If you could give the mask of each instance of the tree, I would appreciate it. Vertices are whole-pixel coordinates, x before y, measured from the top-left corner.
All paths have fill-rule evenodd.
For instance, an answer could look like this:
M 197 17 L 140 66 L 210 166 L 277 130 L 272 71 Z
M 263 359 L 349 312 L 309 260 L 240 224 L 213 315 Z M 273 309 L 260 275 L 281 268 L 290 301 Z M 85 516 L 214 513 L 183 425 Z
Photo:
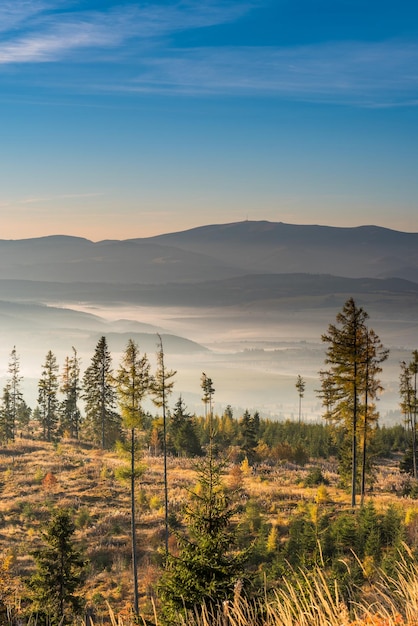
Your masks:
M 180 612 L 188 611 L 203 603 L 216 605 L 232 597 L 238 583 L 243 583 L 242 579 L 247 553 L 238 551 L 236 543 L 236 533 L 232 526 L 232 518 L 238 511 L 222 481 L 222 473 L 224 466 L 220 461 L 215 461 L 213 453 L 212 402 L 214 390 L 212 380 L 203 373 L 201 383 L 204 394 L 203 399 L 210 421 L 208 455 L 197 465 L 198 479 L 196 488 L 191 492 L 189 501 L 185 508 L 185 525 L 188 533 L 177 533 L 179 551 L 177 555 L 167 554 L 166 569 L 160 580 L 159 590 L 163 605 L 163 614 L 169 622 L 173 623 Z
M 355 507 L 358 472 L 357 452 L 359 431 L 363 433 L 363 444 L 365 449 L 368 430 L 372 419 L 376 422 L 377 414 L 376 410 L 371 411 L 368 405 L 371 399 L 376 400 L 378 392 L 382 389 L 376 376 L 381 370 L 379 364 L 387 358 L 389 352 L 384 349 L 376 333 L 365 326 L 368 315 L 361 307 L 357 307 L 353 298 L 349 298 L 336 318 L 337 325 L 329 324 L 328 333 L 322 335 L 322 341 L 328 344 L 325 362 L 330 368 L 320 372 L 322 389 L 320 393 L 326 410 L 325 418 L 344 425 L 346 433 L 350 433 L 351 439 L 351 504 Z M 365 469 L 365 458 L 362 465 Z
M 16 426 L 19 422 L 19 409 L 23 401 L 23 396 L 21 390 L 21 382 L 23 378 L 20 374 L 20 362 L 18 356 L 15 345 L 11 351 L 8 369 L 9 376 L 7 381 L 7 385 L 9 394 L 9 400 L 11 420 L 11 439 L 15 440 L 15 434 Z
M 303 378 L 299 375 L 298 374 L 297 379 L 295 386 L 298 392 L 299 400 L 299 414 L 298 421 L 300 424 L 301 420 L 301 407 L 302 399 L 304 396 L 305 386 L 305 382 Z
M 121 435 L 121 419 L 116 410 L 117 395 L 113 375 L 111 356 L 106 339 L 103 335 L 98 342 L 90 365 L 85 371 L 83 379 L 83 398 L 85 402 L 85 419 L 84 424 L 86 432 L 95 445 L 100 445 L 102 449 L 111 448 Z
M 202 451 L 199 439 L 197 435 L 194 421 L 192 416 L 186 411 L 186 407 L 183 398 L 180 396 L 169 419 L 169 437 L 172 446 L 177 456 L 201 456 Z
M 29 424 L 32 413 L 31 409 L 23 399 L 18 407 L 17 416 L 17 421 L 20 428 L 26 428 Z
M 15 614 L 14 616 L 15 610 L 19 604 L 20 596 L 19 592 L 21 592 L 20 586 L 20 582 L 12 572 L 13 554 L 4 554 L 0 556 L 0 617 L 1 623 L 7 624 L 18 623 Z
M 205 426 L 208 430 L 209 446 L 209 455 L 212 456 L 213 452 L 214 437 L 215 435 L 214 431 L 213 408 L 213 397 L 215 390 L 212 379 L 210 378 L 203 372 L 201 378 L 201 387 L 203 391 L 203 395 L 202 400 L 204 404 L 205 410 Z
M 3 394 L 0 407 L 0 438 L 2 442 L 7 443 L 14 440 L 14 423 L 15 425 L 14 414 L 12 408 L 10 388 L 7 384 L 3 389 Z
M 225 450 L 234 443 L 236 443 L 238 439 L 237 435 L 238 435 L 239 426 L 238 421 L 233 418 L 233 411 L 231 406 L 227 405 L 222 416 L 219 421 L 219 432 L 218 430 L 219 438 L 223 450 Z
M 417 442 L 417 415 L 418 409 L 417 386 L 418 364 L 418 351 L 414 350 L 412 354 L 412 360 L 407 364 L 405 361 L 401 362 L 400 385 L 399 387 L 401 399 L 401 409 L 405 417 L 407 428 L 410 434 L 410 445 L 412 460 L 412 475 L 416 480 L 418 477 Z
M 23 378 L 20 374 L 20 361 L 14 346 L 10 356 L 8 368 L 8 377 L 3 391 L 2 404 L 0 410 L 0 435 L 2 440 L 6 442 L 15 440 L 16 430 L 17 425 L 22 426 L 26 425 L 24 420 L 25 414 L 23 406 L 27 408 L 24 403 L 20 385 Z
M 231 519 L 237 510 L 223 484 L 221 475 L 223 466 L 220 462 L 215 462 L 210 453 L 198 466 L 198 482 L 195 490 L 190 493 L 190 500 L 185 510 L 185 522 L 187 533 L 177 533 L 179 549 L 178 555 L 168 555 L 165 571 L 160 580 L 159 591 L 163 606 L 163 613 L 169 623 L 174 623 L 179 612 L 189 611 L 203 603 L 217 605 L 233 596 L 237 585 L 242 579 L 247 554 L 238 550 L 235 542 L 236 538 Z
M 136 535 L 135 495 L 137 443 L 135 431 L 142 426 L 143 418 L 142 403 L 146 394 L 150 391 L 150 365 L 146 355 L 140 356 L 138 345 L 130 338 L 125 351 L 117 375 L 117 390 L 124 426 L 130 430 L 130 457 L 131 461 L 130 468 L 131 498 L 131 534 L 134 604 L 134 611 L 137 616 L 139 611 Z
M 49 349 L 44 363 L 41 377 L 38 383 L 38 399 L 39 413 L 41 424 L 43 431 L 43 438 L 50 443 L 57 433 L 58 413 L 58 406 L 59 404 L 57 395 L 59 386 L 58 379 L 58 366 L 55 355 Z
M 255 453 L 255 449 L 258 443 L 256 430 L 256 426 L 254 419 L 251 415 L 247 409 L 243 415 L 239 423 L 241 438 L 241 447 L 246 456 L 251 466 L 254 463 L 256 454 Z
M 54 625 L 73 621 L 74 614 L 79 614 L 82 607 L 82 601 L 78 592 L 83 583 L 85 562 L 79 550 L 74 546 L 73 537 L 75 526 L 68 511 L 64 509 L 58 509 L 52 515 L 43 533 L 44 546 L 34 553 L 36 571 L 29 581 L 29 585 L 33 599 L 33 609 L 38 615 L 38 620 L 42 623 Z
M 78 406 L 78 402 L 81 393 L 80 372 L 80 362 L 76 350 L 73 346 L 73 355 L 71 358 L 67 356 L 65 360 L 64 365 L 61 382 L 61 391 L 64 395 L 64 399 L 61 404 L 60 417 L 60 425 L 62 433 L 67 431 L 71 437 L 78 439 L 79 435 L 81 416 Z
M 162 409 L 163 417 L 163 447 L 164 469 L 164 499 L 165 521 L 165 548 L 166 556 L 168 553 L 168 485 L 167 462 L 167 403 L 168 395 L 172 392 L 174 381 L 169 380 L 175 376 L 176 371 L 166 369 L 165 364 L 163 345 L 161 336 L 157 334 L 159 340 L 157 356 L 157 370 L 152 383 L 153 401 L 156 406 Z
M 205 419 L 209 414 L 209 418 L 213 416 L 213 395 L 215 391 L 211 377 L 210 379 L 203 371 L 201 378 L 201 387 L 203 391 L 203 395 L 202 400 L 204 404 L 205 408 Z
M 376 376 L 382 372 L 380 364 L 388 358 L 389 350 L 385 349 L 380 339 L 373 329 L 366 331 L 366 345 L 364 367 L 364 398 L 363 421 L 362 452 L 361 500 L 361 506 L 364 502 L 367 459 L 367 445 L 370 427 L 372 424 L 376 424 L 379 416 L 375 404 L 379 392 L 384 390 Z

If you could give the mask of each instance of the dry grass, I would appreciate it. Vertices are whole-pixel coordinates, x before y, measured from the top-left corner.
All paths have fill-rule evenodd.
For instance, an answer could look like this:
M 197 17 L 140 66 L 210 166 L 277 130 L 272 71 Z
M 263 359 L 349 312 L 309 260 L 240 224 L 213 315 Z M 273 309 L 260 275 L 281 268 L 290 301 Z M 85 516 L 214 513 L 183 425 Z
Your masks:
M 0 504 L 0 552 L 14 555 L 14 573 L 20 577 L 28 576 L 34 568 L 31 553 L 39 542 L 41 525 L 48 519 L 52 507 L 59 506 L 72 508 L 77 528 L 75 538 L 84 548 L 90 563 L 85 593 L 88 606 L 98 619 L 108 619 L 107 603 L 126 621 L 132 603 L 130 560 L 130 511 L 129 486 L 117 480 L 117 470 L 125 462 L 115 453 L 96 450 L 87 445 L 65 440 L 57 445 L 23 439 L 0 450 L 0 481 L 2 489 Z M 310 469 L 287 465 L 271 468 L 262 466 L 255 474 L 240 472 L 232 463 L 225 477 L 225 483 L 240 488 L 243 501 L 256 500 L 266 521 L 286 525 L 299 506 L 314 502 L 318 494 L 318 487 L 308 488 L 303 486 L 303 481 Z M 156 585 L 159 575 L 159 552 L 164 540 L 163 483 L 163 461 L 161 457 L 147 456 L 144 460 L 146 467 L 138 493 L 138 529 L 140 581 L 140 604 L 144 615 L 152 616 Z M 292 588 L 259 606 L 246 603 L 241 599 L 223 608 L 223 613 L 210 620 L 204 611 L 189 624 L 230 624 L 236 626 L 255 624 L 295 624 L 299 626 L 319 624 L 346 624 L 339 613 L 340 604 L 329 600 L 324 582 L 318 579 L 310 601 L 306 600 L 297 619 L 291 606 Z M 188 488 L 194 483 L 196 475 L 193 461 L 185 459 L 168 459 L 170 510 L 179 512 L 188 495 Z M 411 500 L 399 500 L 393 488 L 398 476 L 392 466 L 384 469 L 389 478 L 386 491 L 383 477 L 379 483 L 379 493 L 375 503 L 401 502 L 410 521 L 410 532 L 418 532 L 418 509 Z M 321 469 L 331 483 L 327 490 L 327 496 L 334 506 L 343 508 L 349 505 L 349 496 L 337 488 L 338 477 L 332 463 L 324 463 Z M 322 614 L 331 611 L 327 622 L 315 622 L 313 599 L 318 603 L 322 593 L 324 597 Z
M 382 576 L 367 592 L 363 601 L 349 605 L 341 598 L 337 583 L 330 586 L 320 569 L 311 576 L 307 576 L 295 585 L 285 580 L 282 588 L 255 601 L 249 601 L 239 595 L 232 601 L 213 609 L 204 606 L 185 616 L 180 614 L 175 622 L 182 626 L 418 626 L 418 567 L 416 563 L 400 562 L 399 567 L 399 576 L 396 580 Z M 132 626 L 136 622 L 127 615 L 115 615 L 109 606 L 109 613 L 113 626 Z M 162 626 L 154 612 L 153 624 Z M 143 624 L 150 623 L 141 618 Z

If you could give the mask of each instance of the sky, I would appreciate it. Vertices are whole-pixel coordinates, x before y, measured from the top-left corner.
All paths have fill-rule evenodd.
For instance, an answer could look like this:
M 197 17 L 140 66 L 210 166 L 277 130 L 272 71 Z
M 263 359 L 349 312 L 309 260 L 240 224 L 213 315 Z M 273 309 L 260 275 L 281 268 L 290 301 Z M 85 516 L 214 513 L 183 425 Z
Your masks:
M 376 225 L 418 233 L 418 4 L 413 0 L 171 0 L 141 2 L 104 0 L 0 0 L 0 239 L 16 239 L 56 234 L 86 237 L 94 241 L 148 236 L 210 224 L 254 220 L 338 226 Z

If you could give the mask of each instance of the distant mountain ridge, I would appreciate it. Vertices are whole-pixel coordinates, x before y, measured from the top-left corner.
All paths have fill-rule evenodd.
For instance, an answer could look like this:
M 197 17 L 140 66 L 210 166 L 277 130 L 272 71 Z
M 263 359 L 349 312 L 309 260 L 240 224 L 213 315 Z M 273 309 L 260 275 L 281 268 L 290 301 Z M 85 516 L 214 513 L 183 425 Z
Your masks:
M 205 226 L 151 237 L 93 242 L 83 238 L 62 235 L 20 240 L 0 240 L 0 279 L 58 282 L 100 282 L 126 284 L 198 283 L 205 281 L 230 278 L 251 274 L 282 274 L 303 273 L 340 276 L 347 278 L 400 278 L 418 283 L 418 233 L 406 233 L 376 226 L 363 226 L 348 228 L 311 225 L 293 225 L 280 222 L 246 221 L 235 223 Z
M 322 298 L 340 293 L 341 299 L 353 296 L 367 296 L 381 299 L 390 296 L 402 299 L 405 304 L 410 298 L 418 303 L 418 283 L 403 279 L 345 278 L 328 275 L 295 273 L 291 274 L 249 274 L 236 277 L 204 281 L 197 283 L 168 283 L 163 286 L 156 284 L 121 284 L 76 282 L 72 283 L 60 283 L 41 281 L 0 280 L 0 293 L 6 294 L 11 301 L 60 303 L 65 302 L 92 302 L 102 306 L 109 306 L 113 303 L 152 306 L 194 307 L 199 308 L 215 306 L 238 306 L 256 304 L 263 306 L 266 302 L 270 308 L 274 300 L 282 305 L 285 299 L 294 300 L 301 298 L 307 299 L 314 297 Z
M 251 272 L 331 274 L 350 278 L 367 277 L 383 278 L 396 277 L 418 282 L 418 233 L 407 233 L 376 226 L 336 227 L 313 225 L 294 225 L 281 222 L 254 221 L 246 221 L 237 223 L 205 226 L 185 231 L 157 236 L 150 239 L 157 243 L 165 243 L 189 251 L 211 252 L 219 260 L 227 259 L 230 264 L 238 264 Z

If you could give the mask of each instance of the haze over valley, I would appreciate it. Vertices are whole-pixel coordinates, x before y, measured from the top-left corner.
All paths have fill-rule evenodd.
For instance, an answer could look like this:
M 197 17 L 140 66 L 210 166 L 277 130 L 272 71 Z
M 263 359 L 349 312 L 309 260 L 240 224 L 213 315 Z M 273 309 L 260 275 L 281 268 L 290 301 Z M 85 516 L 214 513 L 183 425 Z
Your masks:
M 370 314 L 369 324 L 392 351 L 381 378 L 386 390 L 378 404 L 383 419 L 394 418 L 391 412 L 398 412 L 399 361 L 409 359 L 410 352 L 418 346 L 418 234 L 398 232 L 377 227 L 341 228 L 246 221 L 232 224 L 214 225 L 148 238 L 94 243 L 85 239 L 61 236 L 0 242 L 0 327 L 2 374 L 6 375 L 8 356 L 14 344 L 20 356 L 29 404 L 35 406 L 37 381 L 46 352 L 51 348 L 61 365 L 74 345 L 82 359 L 82 368 L 88 365 L 99 336 L 106 335 L 116 368 L 119 357 L 131 336 L 151 358 L 156 351 L 157 333 L 162 334 L 168 366 L 177 370 L 173 401 L 181 394 L 191 410 L 201 411 L 199 378 L 203 370 L 215 381 L 215 411 L 222 412 L 228 403 L 237 411 L 258 409 L 263 415 L 286 418 L 296 415 L 298 399 L 295 384 L 298 373 L 307 381 L 302 413 L 305 419 L 321 419 L 321 406 L 314 390 L 319 387 L 318 371 L 323 366 L 324 348 L 320 338 L 350 296 Z

